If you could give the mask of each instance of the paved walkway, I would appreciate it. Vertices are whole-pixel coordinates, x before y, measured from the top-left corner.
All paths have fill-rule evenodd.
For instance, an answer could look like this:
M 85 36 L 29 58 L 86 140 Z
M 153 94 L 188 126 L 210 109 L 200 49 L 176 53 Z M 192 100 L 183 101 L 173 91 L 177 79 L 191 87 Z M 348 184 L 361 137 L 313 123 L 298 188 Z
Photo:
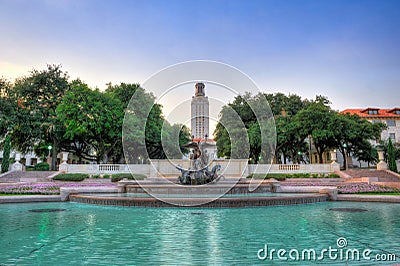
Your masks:
M 27 195 L 25 196 L 18 195 L 14 196 L 0 196 L 0 204 L 5 203 L 18 203 L 37 202 L 57 202 L 61 201 L 61 199 L 60 195 Z

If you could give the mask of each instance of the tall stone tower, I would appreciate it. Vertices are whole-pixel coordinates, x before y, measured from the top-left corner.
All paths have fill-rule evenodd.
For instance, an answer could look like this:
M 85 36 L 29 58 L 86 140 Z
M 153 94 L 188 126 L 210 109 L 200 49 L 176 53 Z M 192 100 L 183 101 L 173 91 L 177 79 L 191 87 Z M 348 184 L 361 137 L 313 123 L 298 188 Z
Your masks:
M 206 136 L 209 137 L 209 103 L 208 98 L 205 94 L 205 85 L 202 83 L 196 83 L 195 88 L 195 96 L 192 97 L 191 106 L 191 130 L 192 136 L 196 139 L 200 138 L 204 139 Z

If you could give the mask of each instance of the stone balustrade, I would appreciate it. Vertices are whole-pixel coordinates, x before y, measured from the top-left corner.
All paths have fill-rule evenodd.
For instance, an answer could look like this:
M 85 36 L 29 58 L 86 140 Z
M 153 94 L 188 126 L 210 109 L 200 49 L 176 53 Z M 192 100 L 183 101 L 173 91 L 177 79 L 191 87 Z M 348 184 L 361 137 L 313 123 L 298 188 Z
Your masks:
M 149 177 L 171 177 L 178 176 L 180 172 L 175 166 L 179 165 L 185 168 L 189 168 L 189 160 L 155 160 L 150 164 L 134 164 L 130 165 L 120 164 L 72 164 L 64 165 L 62 171 L 69 173 L 103 174 L 126 173 L 131 173 L 143 174 Z M 217 164 L 221 165 L 220 174 L 226 177 L 244 177 L 252 173 L 280 173 L 284 174 L 305 173 L 331 173 L 336 170 L 329 164 L 271 164 L 273 165 L 263 164 L 253 165 L 247 164 L 247 160 L 238 160 L 216 160 L 210 165 L 210 169 Z
M 272 173 L 277 174 L 281 173 L 284 174 L 307 173 L 323 173 L 327 174 L 332 173 L 336 170 L 329 164 L 274 164 L 270 165 L 262 164 L 257 165 L 248 165 L 248 173 Z

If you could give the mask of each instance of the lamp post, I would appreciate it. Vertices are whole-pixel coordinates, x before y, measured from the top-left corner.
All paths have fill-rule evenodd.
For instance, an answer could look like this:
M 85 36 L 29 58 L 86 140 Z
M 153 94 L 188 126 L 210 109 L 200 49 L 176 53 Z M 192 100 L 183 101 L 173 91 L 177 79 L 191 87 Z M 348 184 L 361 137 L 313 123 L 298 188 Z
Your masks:
M 51 159 L 51 153 L 52 147 L 50 144 L 47 148 L 49 152 L 48 153 L 48 162 L 51 166 L 52 163 L 50 157 Z

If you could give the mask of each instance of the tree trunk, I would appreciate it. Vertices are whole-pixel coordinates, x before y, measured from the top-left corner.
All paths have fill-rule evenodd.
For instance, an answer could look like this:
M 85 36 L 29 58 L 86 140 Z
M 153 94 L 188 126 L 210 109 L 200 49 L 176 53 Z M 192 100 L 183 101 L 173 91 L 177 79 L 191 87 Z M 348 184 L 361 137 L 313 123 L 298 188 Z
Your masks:
M 318 152 L 319 162 L 321 165 L 323 162 L 323 152 Z
M 103 155 L 103 156 L 102 160 L 104 164 L 107 164 L 108 162 L 108 154 L 106 151 Z
M 57 170 L 56 167 L 58 151 L 57 142 L 54 138 L 53 141 L 53 145 L 52 154 L 51 169 L 52 171 L 56 171 Z

